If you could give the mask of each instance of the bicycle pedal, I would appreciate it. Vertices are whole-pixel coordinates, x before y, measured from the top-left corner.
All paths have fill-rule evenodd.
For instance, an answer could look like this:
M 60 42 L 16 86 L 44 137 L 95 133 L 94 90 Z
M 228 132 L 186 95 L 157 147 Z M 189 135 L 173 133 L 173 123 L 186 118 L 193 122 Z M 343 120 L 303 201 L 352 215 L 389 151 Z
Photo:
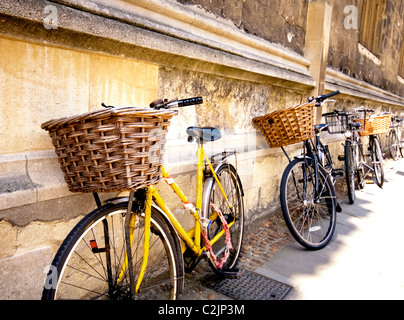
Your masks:
M 341 208 L 340 204 L 337 203 L 336 208 L 336 212 L 341 213 L 342 211 L 342 206 Z
M 332 176 L 336 179 L 343 179 L 345 176 L 345 171 L 342 169 L 336 169 L 332 171 Z
M 237 269 L 223 269 L 221 270 L 217 270 L 216 273 L 219 276 L 228 279 L 237 279 L 241 278 L 242 272 L 241 270 Z

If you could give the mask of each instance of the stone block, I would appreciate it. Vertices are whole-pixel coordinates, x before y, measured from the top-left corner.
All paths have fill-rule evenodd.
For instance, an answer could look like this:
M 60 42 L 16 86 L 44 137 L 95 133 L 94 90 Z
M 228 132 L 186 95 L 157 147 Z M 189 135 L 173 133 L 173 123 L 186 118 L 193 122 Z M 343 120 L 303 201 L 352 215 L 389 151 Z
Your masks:
M 0 221 L 0 236 L 1 234 L 0 243 L 0 259 L 14 255 L 16 250 L 16 242 L 18 230 L 17 227 L 14 226 L 6 221 Z
M 0 259 L 0 299 L 5 300 L 36 300 L 41 298 L 43 284 L 47 274 L 47 270 L 46 266 L 50 264 L 53 257 L 53 254 L 50 248 L 43 248 L 23 254 L 3 259 Z
M 0 65 L 3 71 L 0 75 L 0 92 L 4 98 L 0 103 L 0 125 L 2 129 L 2 136 L 0 140 L 0 150 L 4 153 L 15 153 L 35 149 L 43 149 L 51 146 L 50 139 L 46 137 L 47 133 L 40 128 L 40 124 L 52 118 L 76 114 L 88 110 L 88 80 L 87 76 L 88 62 L 88 56 L 80 52 L 38 45 L 30 43 L 0 38 L 0 44 L 3 53 Z

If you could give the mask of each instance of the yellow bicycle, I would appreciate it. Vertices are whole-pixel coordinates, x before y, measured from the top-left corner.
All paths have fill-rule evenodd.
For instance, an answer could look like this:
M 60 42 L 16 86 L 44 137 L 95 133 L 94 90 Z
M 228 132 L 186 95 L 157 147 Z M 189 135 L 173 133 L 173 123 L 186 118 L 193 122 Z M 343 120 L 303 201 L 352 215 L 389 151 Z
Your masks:
M 214 272 L 223 276 L 235 277 L 239 275 L 236 265 L 242 245 L 244 222 L 243 188 L 235 167 L 229 163 L 229 156 L 235 156 L 235 151 L 220 153 L 209 158 L 204 151 L 204 144 L 222 138 L 219 129 L 209 127 L 188 127 L 188 141 L 197 141 L 196 194 L 196 201 L 195 205 L 190 202 L 164 167 L 162 171 L 163 180 L 170 186 L 194 219 L 194 227 L 188 231 L 184 229 L 164 201 L 154 186 L 130 191 L 129 196 L 119 197 L 107 200 L 102 205 L 97 193 L 94 193 L 98 208 L 85 216 L 73 229 L 59 248 L 50 267 L 43 289 L 42 299 L 176 299 L 183 289 L 185 272 L 191 272 L 202 258 L 207 258 Z M 172 108 L 203 103 L 202 98 L 197 98 L 169 101 L 157 100 L 150 105 L 153 109 Z

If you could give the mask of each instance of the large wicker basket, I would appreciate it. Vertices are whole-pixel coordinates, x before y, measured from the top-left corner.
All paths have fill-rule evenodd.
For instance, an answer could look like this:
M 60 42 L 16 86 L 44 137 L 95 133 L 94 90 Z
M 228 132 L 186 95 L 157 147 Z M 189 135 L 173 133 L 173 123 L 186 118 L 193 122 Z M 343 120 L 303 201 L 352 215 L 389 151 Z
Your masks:
M 140 109 L 127 107 L 102 110 L 71 117 L 54 120 L 43 123 L 41 127 L 49 132 L 66 182 L 71 192 L 109 192 L 127 190 L 146 187 L 156 183 L 161 179 L 165 137 L 170 118 L 177 113 L 173 111 L 161 111 L 150 109 Z
M 362 136 L 376 135 L 380 134 L 384 134 L 388 132 L 390 128 L 391 118 L 391 114 L 382 114 L 378 115 L 372 116 L 370 118 L 365 120 L 363 119 L 355 120 L 355 122 L 360 122 L 362 125 L 363 131 L 359 131 L 359 135 Z
M 259 117 L 254 118 L 253 122 L 259 126 L 260 130 L 265 137 L 267 142 L 271 148 L 281 147 L 293 144 L 312 138 L 314 135 L 314 103 L 307 103 L 309 104 L 298 105 L 284 110 L 278 111 Z

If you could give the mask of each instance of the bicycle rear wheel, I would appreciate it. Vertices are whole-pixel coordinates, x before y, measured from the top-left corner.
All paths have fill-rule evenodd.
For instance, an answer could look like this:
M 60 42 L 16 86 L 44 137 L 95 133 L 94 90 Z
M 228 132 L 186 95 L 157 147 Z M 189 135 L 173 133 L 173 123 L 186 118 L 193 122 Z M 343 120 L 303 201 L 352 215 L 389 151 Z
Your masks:
M 229 227 L 231 241 L 233 248 L 230 252 L 230 255 L 221 269 L 231 270 L 235 268 L 240 254 L 244 232 L 244 215 L 243 192 L 240 180 L 234 167 L 230 164 L 225 163 L 216 169 L 216 174 L 225 193 L 228 199 L 228 203 L 225 199 L 216 181 L 213 177 L 206 183 L 204 193 L 208 196 L 208 200 L 204 203 L 207 205 L 214 204 L 223 214 Z M 211 224 L 208 230 L 208 237 L 210 241 L 218 234 L 223 231 L 223 226 L 219 217 L 213 212 L 212 208 L 204 208 L 204 217 L 212 220 Z M 214 254 L 218 257 L 223 254 L 226 248 L 225 237 L 224 235 L 212 246 Z M 217 271 L 217 267 L 209 260 L 210 265 L 213 271 Z
M 356 171 L 353 152 L 353 149 L 351 141 L 347 140 L 346 139 L 345 146 L 345 150 L 344 155 L 346 178 L 347 188 L 349 203 L 352 204 L 355 202 L 355 179 Z
M 45 283 L 42 298 L 47 300 L 62 299 L 104 299 L 121 300 L 134 298 L 139 299 L 175 299 L 182 287 L 182 273 L 179 253 L 176 246 L 169 228 L 160 216 L 156 208 L 152 208 L 149 258 L 146 272 L 136 297 L 131 296 L 128 267 L 124 267 L 126 254 L 125 221 L 125 215 L 128 203 L 124 202 L 119 204 L 107 204 L 85 216 L 70 233 L 60 247 L 53 261 Z M 144 215 L 132 213 L 136 219 L 134 226 L 131 250 L 134 276 L 136 282 L 143 256 L 144 228 Z
M 379 141 L 378 141 L 377 137 L 374 137 L 374 138 L 370 140 L 371 146 L 370 145 L 373 165 L 376 182 L 377 185 L 381 188 L 383 187 L 384 181 L 384 173 L 383 162 L 384 162 Z
M 393 160 L 397 161 L 399 157 L 400 147 L 400 143 L 396 132 L 394 129 L 390 131 L 388 139 L 389 149 L 390 154 Z
M 323 248 L 328 244 L 332 237 L 335 230 L 336 222 L 336 198 L 333 186 L 325 171 L 320 166 L 318 169 L 318 195 L 316 195 L 315 188 L 315 166 L 313 160 L 298 158 L 291 162 L 286 169 L 283 175 L 281 183 L 281 195 L 280 193 L 282 211 L 287 227 L 297 242 L 309 250 L 318 250 Z

